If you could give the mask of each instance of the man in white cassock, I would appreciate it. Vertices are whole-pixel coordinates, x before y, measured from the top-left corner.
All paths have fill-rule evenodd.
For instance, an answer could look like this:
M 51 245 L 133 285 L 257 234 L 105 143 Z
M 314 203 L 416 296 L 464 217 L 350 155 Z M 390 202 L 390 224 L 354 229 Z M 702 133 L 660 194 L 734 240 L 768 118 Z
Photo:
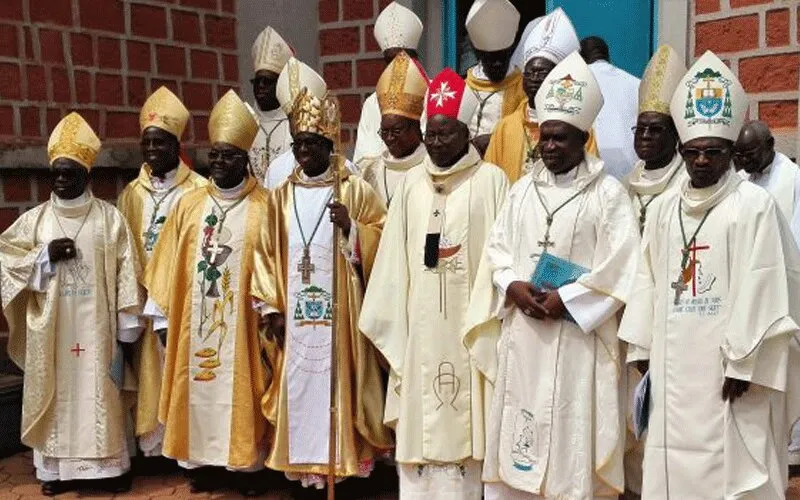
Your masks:
M 72 480 L 103 480 L 96 484 L 112 494 L 130 490 L 130 459 L 126 429 L 127 410 L 132 401 L 128 376 L 124 377 L 122 343 L 134 343 L 144 326 L 136 315 L 140 309 L 137 279 L 140 273 L 134 241 L 124 217 L 111 205 L 94 197 L 88 187 L 89 173 L 102 143 L 80 115 L 72 113 L 62 119 L 51 134 L 47 150 L 53 176 L 53 193 L 50 200 L 22 214 L 0 237 L 0 273 L 3 313 L 8 320 L 10 332 L 8 351 L 11 359 L 25 372 L 21 432 L 22 443 L 33 448 L 33 459 L 43 495 L 52 496 L 68 490 Z
M 415 13 L 397 2 L 392 2 L 377 16 L 374 27 L 374 35 L 387 65 L 392 62 L 399 52 L 404 51 L 414 60 L 418 60 L 417 49 L 423 30 L 423 24 Z M 362 107 L 357 132 L 353 161 L 358 164 L 363 159 L 371 159 L 379 156 L 387 149 L 379 134 L 382 116 L 376 92 L 367 97 Z
M 319 74 L 306 64 L 293 57 L 286 63 L 278 78 L 276 85 L 276 97 L 284 113 L 291 119 L 292 110 L 295 99 L 302 89 L 306 88 L 312 95 L 323 96 L 327 91 L 327 84 Z M 298 166 L 298 162 L 291 146 L 272 162 L 264 180 L 264 186 L 270 190 L 275 190 L 287 181 Z M 356 165 L 346 159 L 345 166 L 351 172 L 358 172 Z M 290 123 L 288 133 L 292 133 Z
M 459 76 L 448 68 L 431 81 L 426 101 L 428 121 L 425 135 L 426 159 L 405 176 L 396 189 L 359 323 L 360 329 L 382 353 L 391 367 L 384 422 L 396 430 L 400 499 L 480 500 L 482 493 L 480 473 L 484 450 L 484 418 L 488 387 L 463 346 L 460 335 L 466 316 L 470 293 L 486 237 L 504 199 L 508 183 L 500 168 L 484 162 L 469 140 L 468 125 L 478 101 Z
M 628 343 L 628 362 L 649 361 L 648 390 L 640 392 L 644 398 L 643 424 L 649 424 L 644 456 L 642 498 L 784 498 L 787 485 L 787 457 L 791 424 L 800 412 L 797 328 L 799 253 L 777 203 L 766 191 L 744 181 L 730 168 L 734 144 L 749 106 L 744 89 L 726 65 L 711 52 L 706 52 L 685 75 L 671 100 L 671 113 L 678 131 L 689 177 L 678 188 L 664 193 L 650 207 L 643 234 L 641 256 L 635 284 L 621 324 L 619 337 Z
M 535 99 L 540 121 L 541 160 L 510 189 L 508 200 L 491 230 L 470 302 L 470 315 L 463 339 L 473 361 L 495 387 L 486 434 L 486 456 L 483 473 L 486 499 L 587 498 L 615 498 L 624 490 L 623 457 L 625 432 L 618 388 L 622 366 L 615 313 L 625 304 L 634 275 L 639 237 L 629 198 L 623 186 L 604 171 L 603 162 L 584 151 L 588 133 L 603 101 L 596 79 L 576 51 L 553 68 Z M 578 279 L 551 283 L 531 280 L 540 260 L 562 259 L 558 267 L 577 265 L 585 269 Z
M 602 38 L 592 36 L 581 40 L 581 54 L 599 83 L 605 103 L 597 117 L 595 123 L 599 153 L 605 164 L 606 171 L 616 178 L 621 180 L 630 173 L 637 159 L 636 153 L 633 147 L 633 135 L 630 128 L 636 124 L 637 114 L 637 101 L 636 96 L 641 80 L 610 63 L 608 46 Z
M 251 52 L 254 75 L 251 81 L 256 106 L 254 110 L 259 126 L 259 131 L 249 151 L 250 163 L 255 179 L 264 179 L 264 185 L 268 187 L 275 182 L 269 172 L 269 168 L 273 161 L 285 152 L 290 150 L 291 138 L 287 114 L 282 108 L 276 95 L 276 88 L 279 75 L 294 52 L 273 27 L 267 26 L 258 36 L 252 45 Z

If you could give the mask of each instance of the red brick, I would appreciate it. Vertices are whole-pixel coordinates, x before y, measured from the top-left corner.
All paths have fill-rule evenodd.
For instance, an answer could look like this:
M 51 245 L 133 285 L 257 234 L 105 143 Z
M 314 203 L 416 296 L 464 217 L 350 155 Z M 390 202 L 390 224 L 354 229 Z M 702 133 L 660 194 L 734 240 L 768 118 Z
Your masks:
M 221 0 L 221 7 L 222 11 L 227 13 L 234 14 L 236 13 L 236 0 Z
M 23 20 L 22 0 L 3 0 L 0 4 L 0 18 L 21 21 Z
M 60 109 L 56 108 L 48 108 L 46 114 L 46 131 L 48 134 L 54 130 L 56 126 L 61 119 L 64 115 Z M 81 116 L 88 120 L 87 116 L 82 112 L 80 112 Z M 96 131 L 99 129 L 95 128 L 93 129 Z
M 193 138 L 195 143 L 203 143 L 209 141 L 208 132 L 208 117 L 204 116 L 200 116 L 194 115 L 192 118 L 192 122 Z
M 193 7 L 202 8 L 213 10 L 217 10 L 217 0 L 180 0 L 181 5 Z
M 222 56 L 224 75 L 224 79 L 227 81 L 238 81 L 239 77 L 238 66 L 238 58 L 234 55 L 226 54 Z
M 158 72 L 160 74 L 186 76 L 186 66 L 184 49 L 177 47 L 162 45 L 156 46 L 156 56 Z
M 122 76 L 114 74 L 97 74 L 95 78 L 95 91 L 96 95 L 95 100 L 98 104 L 113 106 L 119 106 L 124 105 L 123 86 Z
M 35 107 L 25 107 L 20 108 L 21 134 L 24 137 L 41 137 L 39 108 Z
M 176 95 L 180 97 L 180 91 L 177 82 L 173 80 L 155 79 L 151 79 L 151 89 L 154 91 L 163 86 L 167 87 L 170 90 Z
M 202 43 L 199 16 L 191 12 L 176 10 L 172 10 L 171 17 L 172 17 L 173 39 L 191 43 Z
M 52 67 L 50 70 L 50 78 L 53 90 L 52 101 L 59 103 L 71 103 L 69 77 L 66 69 L 61 67 Z
M 117 69 L 122 68 L 120 46 L 120 40 L 116 39 L 101 37 L 103 38 L 98 38 L 98 66 L 103 69 Z
M 32 31 L 29 26 L 24 26 L 23 31 L 24 35 L 24 39 L 25 53 L 27 59 L 34 59 L 35 55 L 33 47 L 33 40 Z
M 206 42 L 208 46 L 237 50 L 236 35 L 236 22 L 234 18 L 226 18 L 215 16 L 205 16 Z
M 70 35 L 71 39 L 71 47 L 72 61 L 73 65 L 94 66 L 93 45 L 92 37 L 89 35 L 81 33 L 73 33 Z
M 30 18 L 32 22 L 44 22 L 57 24 L 67 26 L 73 26 L 72 15 L 72 0 L 29 0 L 29 6 Z
M 695 14 L 703 14 L 716 12 L 720 10 L 720 0 L 696 0 L 695 7 Z
M 320 0 L 318 6 L 318 19 L 320 23 L 325 23 L 334 22 L 339 20 L 338 4 L 338 0 Z
M 213 106 L 212 84 L 184 82 L 182 86 L 184 99 L 183 100 L 184 103 L 189 110 L 198 111 L 210 111 Z
M 93 109 L 77 109 L 76 111 L 86 120 L 95 132 L 99 134 L 100 128 L 100 111 Z
M 374 35 L 374 25 L 369 25 L 365 27 L 364 36 L 365 48 L 367 52 L 380 51 L 380 47 Z
M 771 129 L 782 128 L 796 128 L 798 125 L 798 101 L 794 100 L 784 100 L 782 101 L 767 101 L 759 103 L 759 119 L 766 122 Z
M 728 52 L 734 52 L 758 48 L 759 44 L 759 23 L 758 14 L 750 15 L 700 23 L 696 24 L 696 40 L 695 55 L 700 56 L 707 50 L 711 50 L 718 54 Z
M 320 48 L 321 55 L 354 54 L 360 52 L 360 36 L 358 27 L 352 27 L 348 28 L 328 29 L 320 30 L 319 34 Z
M 17 58 L 19 55 L 18 30 L 16 26 L 3 24 L 0 27 L 0 56 L 3 56 Z
M 797 35 L 798 43 L 800 43 L 800 6 L 798 6 L 796 14 L 797 24 L 797 29 L 796 31 Z
M 348 144 L 350 143 L 351 135 L 351 131 L 348 129 L 342 129 L 340 132 L 340 142 L 343 144 Z
M 352 20 L 371 19 L 374 17 L 373 10 L 373 4 L 372 0 L 348 0 L 343 3 L 343 20 Z
M 138 114 L 129 112 L 108 112 L 106 118 L 106 138 L 137 138 L 139 134 Z
M 147 43 L 127 40 L 127 65 L 129 70 L 150 72 L 151 68 L 151 52 L 150 45 Z
M 132 4 L 130 17 L 131 19 L 131 31 L 136 35 L 153 38 L 167 38 L 166 10 L 162 7 L 148 5 Z
M 10 227 L 20 214 L 19 213 L 19 209 L 15 207 L 5 207 L 0 209 L 0 231 L 4 231 Z M 4 184 L 6 182 L 4 178 L 3 180 Z
M 3 174 L 3 191 L 6 202 L 25 202 L 32 201 L 31 179 L 29 175 L 22 172 L 8 171 Z
M 27 85 L 27 99 L 34 101 L 47 101 L 47 80 L 44 67 L 36 65 L 26 65 Z
M 74 71 L 73 78 L 74 76 L 75 91 L 76 93 L 75 98 L 75 102 L 82 104 L 92 103 L 92 76 L 89 72 L 83 71 Z
M 323 64 L 323 78 L 327 84 L 329 89 L 337 90 L 338 89 L 350 88 L 353 86 L 352 73 L 352 64 L 349 60 L 342 62 L 335 62 Z
M 0 99 L 13 100 L 19 100 L 22 98 L 21 79 L 20 69 L 19 65 L 12 63 L 0 63 Z
M 337 95 L 340 105 L 342 123 L 356 124 L 358 123 L 361 109 L 361 97 L 357 94 L 350 94 L 346 95 Z
M 771 47 L 778 46 L 785 46 L 790 44 L 790 13 L 789 9 L 776 10 L 768 11 L 766 15 L 766 37 L 767 45 Z
M 97 197 L 106 200 L 113 200 L 118 196 L 117 187 L 118 181 L 116 173 L 111 169 L 93 169 L 90 175 L 90 179 L 92 190 L 92 194 Z
M 148 98 L 145 79 L 141 77 L 128 77 L 128 106 L 141 107 Z
M 64 63 L 64 52 L 62 40 L 62 32 L 58 31 L 41 29 L 39 32 L 40 49 L 41 59 L 43 62 Z
M 81 26 L 87 28 L 114 32 L 122 34 L 125 28 L 124 17 L 124 2 L 117 0 L 78 0 Z
M 771 3 L 775 0 L 730 0 L 730 6 L 733 8 L 745 7 L 755 5 L 765 4 L 767 3 Z
M 12 106 L 0 106 L 0 135 L 7 136 L 14 135 L 14 112 Z
M 375 86 L 385 68 L 385 63 L 383 59 L 369 59 L 365 60 L 360 60 L 356 62 L 356 70 L 357 80 L 356 85 L 362 87 L 371 87 Z
M 214 79 L 218 79 L 218 61 L 216 53 L 212 52 L 197 50 L 191 50 L 191 76 L 195 79 L 199 78 Z
M 748 93 L 766 92 L 797 91 L 800 74 L 800 53 L 776 55 L 746 58 L 739 61 L 739 78 L 743 86 Z

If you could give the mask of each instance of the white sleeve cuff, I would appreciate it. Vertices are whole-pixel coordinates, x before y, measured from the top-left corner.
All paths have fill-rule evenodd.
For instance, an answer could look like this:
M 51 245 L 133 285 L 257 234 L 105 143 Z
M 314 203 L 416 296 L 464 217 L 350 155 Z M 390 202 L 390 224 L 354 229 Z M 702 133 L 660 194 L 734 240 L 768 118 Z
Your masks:
M 45 292 L 49 283 L 50 278 L 54 276 L 56 272 L 56 265 L 50 261 L 48 245 L 43 245 L 38 255 L 34 264 L 33 271 L 28 281 L 27 288 L 32 291 L 37 292 Z
M 168 321 L 164 314 L 155 302 L 148 298 L 143 311 L 142 315 L 151 318 L 153 322 L 153 330 L 160 330 L 168 328 Z
M 125 343 L 131 343 L 137 341 L 144 328 L 144 324 L 142 320 L 139 316 L 130 314 L 123 312 L 119 312 L 117 322 L 118 340 Z
M 590 333 L 610 318 L 622 306 L 622 302 L 608 295 L 597 292 L 577 283 L 572 283 L 559 288 L 558 292 L 565 307 L 575 321 L 584 333 Z
M 512 270 L 508 268 L 506 268 L 494 272 L 493 277 L 493 281 L 495 285 L 502 294 L 505 295 L 507 289 L 510 284 L 515 281 L 521 281 Z
M 341 250 L 346 259 L 353 264 L 360 264 L 360 256 L 356 249 L 357 249 L 358 235 L 357 225 L 355 220 L 351 219 L 351 226 L 349 235 L 346 241 L 341 246 Z

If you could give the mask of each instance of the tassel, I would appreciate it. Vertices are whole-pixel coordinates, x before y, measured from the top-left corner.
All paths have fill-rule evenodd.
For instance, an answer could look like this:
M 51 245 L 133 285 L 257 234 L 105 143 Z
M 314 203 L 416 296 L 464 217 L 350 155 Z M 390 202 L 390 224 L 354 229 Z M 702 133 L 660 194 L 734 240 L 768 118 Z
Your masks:
M 439 248 L 441 233 L 428 233 L 426 236 L 424 259 L 425 266 L 429 268 L 435 268 L 438 264 L 439 252 Z

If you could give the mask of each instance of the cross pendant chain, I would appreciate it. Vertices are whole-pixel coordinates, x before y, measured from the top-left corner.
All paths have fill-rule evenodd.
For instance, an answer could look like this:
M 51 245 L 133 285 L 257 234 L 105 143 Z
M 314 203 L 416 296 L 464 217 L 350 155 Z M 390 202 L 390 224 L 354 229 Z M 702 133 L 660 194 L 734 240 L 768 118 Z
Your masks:
M 301 273 L 301 279 L 303 284 L 307 285 L 311 283 L 311 276 L 315 271 L 315 266 L 311 260 L 309 247 L 307 245 L 303 250 L 303 254 L 300 262 L 297 267 L 297 271 Z

